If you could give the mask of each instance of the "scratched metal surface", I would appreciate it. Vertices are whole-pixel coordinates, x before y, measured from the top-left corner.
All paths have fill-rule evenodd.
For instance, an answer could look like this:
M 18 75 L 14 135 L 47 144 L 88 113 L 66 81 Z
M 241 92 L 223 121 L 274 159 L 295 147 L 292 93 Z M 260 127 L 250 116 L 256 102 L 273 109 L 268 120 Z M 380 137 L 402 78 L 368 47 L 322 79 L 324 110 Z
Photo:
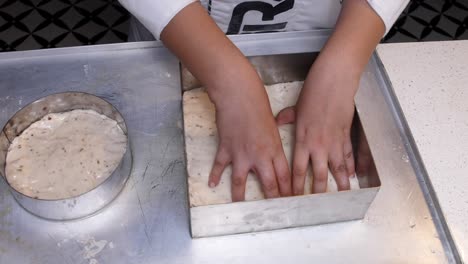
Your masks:
M 251 234 L 195 239 L 190 239 L 181 125 L 181 94 L 178 61 L 155 42 L 97 46 L 0 54 L 0 125 L 4 124 L 13 113 L 29 102 L 50 93 L 73 90 L 90 92 L 106 98 L 120 110 L 127 122 L 134 156 L 134 169 L 122 193 L 111 205 L 92 217 L 70 222 L 49 222 L 30 215 L 17 205 L 8 191 L 4 182 L 0 180 L 0 263 L 91 263 L 311 263 L 440 263 L 451 262 L 450 252 L 444 247 L 411 165 L 406 158 L 406 151 L 390 111 L 375 76 L 375 63 L 366 71 L 357 100 L 360 115 L 367 120 L 364 125 L 381 178 L 382 187 L 364 220 L 335 224 Z M 277 35 L 241 36 L 232 38 L 246 54 L 253 55 L 316 51 L 323 45 L 325 34 L 313 35 L 285 34 Z
M 126 263 L 140 263 L 154 255 L 168 259 L 180 250 L 186 250 L 190 241 L 185 194 L 186 189 L 181 128 L 180 91 L 178 61 L 162 48 L 144 49 L 125 44 L 121 46 L 111 46 L 104 51 L 96 51 L 92 49 L 66 49 L 61 56 L 49 51 L 24 53 L 18 54 L 22 59 L 0 57 L 0 127 L 4 124 L 12 114 L 26 104 L 51 93 L 67 91 L 83 91 L 101 96 L 118 108 L 127 122 L 134 158 L 134 169 L 124 190 L 112 204 L 96 215 L 83 220 L 68 222 L 49 222 L 30 215 L 17 205 L 1 180 L 0 187 L 0 263 L 93 263 L 95 259 L 100 263 L 115 263 L 127 259 Z

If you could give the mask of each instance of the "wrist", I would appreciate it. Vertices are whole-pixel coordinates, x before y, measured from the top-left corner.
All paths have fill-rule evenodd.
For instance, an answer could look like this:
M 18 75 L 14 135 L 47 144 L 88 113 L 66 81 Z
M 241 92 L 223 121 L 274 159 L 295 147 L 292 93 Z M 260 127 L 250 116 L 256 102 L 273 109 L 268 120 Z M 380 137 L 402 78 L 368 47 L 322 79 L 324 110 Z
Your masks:
M 338 52 L 334 52 L 330 50 L 324 50 L 319 56 L 312 67 L 317 67 L 323 72 L 327 73 L 340 76 L 345 76 L 349 78 L 359 79 L 367 64 L 367 60 L 364 62 L 360 59 L 352 55 L 345 54 Z
M 262 81 L 261 81 L 256 72 L 250 64 L 245 65 L 238 65 L 227 67 L 224 69 L 215 70 L 209 82 L 205 84 L 209 96 L 218 111 L 226 107 L 229 107 L 234 104 L 239 106 L 247 104 L 252 100 L 261 100 L 265 93 Z
M 307 76 L 307 77 L 303 88 L 315 90 L 314 94 L 326 97 L 334 94 L 351 98 L 356 94 L 359 84 L 360 77 L 362 72 L 354 67 L 352 63 L 344 62 L 336 58 L 320 57 L 319 56 L 312 66 Z

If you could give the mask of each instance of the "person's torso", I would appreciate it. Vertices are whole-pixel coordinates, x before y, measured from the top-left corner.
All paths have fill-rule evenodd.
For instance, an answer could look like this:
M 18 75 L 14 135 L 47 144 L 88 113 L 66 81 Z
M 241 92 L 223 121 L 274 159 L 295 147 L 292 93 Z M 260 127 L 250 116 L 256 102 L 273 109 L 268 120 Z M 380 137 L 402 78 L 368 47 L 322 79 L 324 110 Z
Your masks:
M 340 0 L 261 0 L 257 1 L 251 0 L 201 0 L 202 4 L 223 31 L 228 34 L 239 34 L 269 32 L 290 31 L 294 31 L 316 29 L 333 28 L 336 22 L 341 7 Z

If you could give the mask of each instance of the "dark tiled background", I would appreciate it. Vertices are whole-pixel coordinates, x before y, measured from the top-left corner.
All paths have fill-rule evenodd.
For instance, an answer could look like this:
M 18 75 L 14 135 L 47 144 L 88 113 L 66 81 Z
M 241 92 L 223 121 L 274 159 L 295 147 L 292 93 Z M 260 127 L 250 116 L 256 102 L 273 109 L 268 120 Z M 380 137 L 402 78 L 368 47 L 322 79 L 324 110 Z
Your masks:
M 126 42 L 129 25 L 129 14 L 120 6 L 116 0 L 0 0 L 0 51 L 27 50 L 33 49 L 98 44 L 122 42 Z M 407 7 L 384 40 L 386 42 L 430 41 L 437 40 L 468 39 L 468 0 L 413 0 Z
M 468 0 L 412 0 L 409 4 L 385 38 L 385 42 L 401 42 L 422 41 L 451 40 L 468 39 Z
M 123 42 L 127 40 L 128 25 L 129 17 L 127 11 L 114 0 L 0 0 L 0 50 L 6 51 L 19 50 L 26 50 L 44 48 Z

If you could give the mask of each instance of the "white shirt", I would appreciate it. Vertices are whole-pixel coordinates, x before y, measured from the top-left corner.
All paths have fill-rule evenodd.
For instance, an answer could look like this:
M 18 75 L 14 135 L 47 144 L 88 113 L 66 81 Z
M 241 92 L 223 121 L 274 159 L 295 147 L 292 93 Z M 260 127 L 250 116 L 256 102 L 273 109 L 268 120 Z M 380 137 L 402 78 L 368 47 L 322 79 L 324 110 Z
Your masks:
M 223 31 L 228 34 L 234 34 L 279 31 L 290 31 L 333 28 L 336 22 L 341 6 L 340 0 L 221 0 L 201 0 L 202 5 L 206 7 L 212 17 Z M 122 4 L 130 12 L 158 39 L 162 31 L 175 15 L 188 5 L 198 0 L 119 0 Z M 369 4 L 382 19 L 388 32 L 410 0 L 367 0 Z

